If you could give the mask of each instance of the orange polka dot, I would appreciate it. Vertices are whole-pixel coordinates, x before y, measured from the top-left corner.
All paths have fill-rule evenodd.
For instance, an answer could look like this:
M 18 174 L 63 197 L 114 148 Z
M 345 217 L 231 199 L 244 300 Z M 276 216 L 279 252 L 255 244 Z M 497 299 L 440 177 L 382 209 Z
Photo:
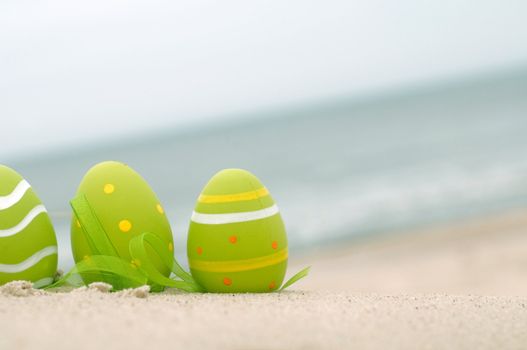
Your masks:
M 234 234 L 233 236 L 230 236 L 229 239 L 230 243 L 235 244 L 237 242 L 237 238 Z
M 273 241 L 272 243 L 272 247 L 273 249 L 277 249 L 278 248 L 278 244 L 277 241 Z
M 269 285 L 269 289 L 272 290 L 276 288 L 276 284 L 275 281 L 272 281 Z
M 161 214 L 164 214 L 164 210 L 162 206 L 159 204 L 157 204 L 156 207 L 157 211 Z
M 132 226 L 131 222 L 127 220 L 121 220 L 119 223 L 119 228 L 121 231 L 126 233 L 127 232 L 131 230 Z
M 196 250 L 198 255 L 200 255 L 204 252 L 203 251 L 202 247 L 197 247 L 197 249 Z
M 232 280 L 230 278 L 226 277 L 223 280 L 223 284 L 227 286 L 233 285 L 232 284 Z

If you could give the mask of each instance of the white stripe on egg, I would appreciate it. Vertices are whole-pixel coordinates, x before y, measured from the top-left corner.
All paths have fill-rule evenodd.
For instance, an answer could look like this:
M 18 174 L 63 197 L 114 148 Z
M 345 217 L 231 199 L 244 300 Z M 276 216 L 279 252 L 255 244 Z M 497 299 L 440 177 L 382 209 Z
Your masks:
M 24 229 L 39 215 L 48 212 L 43 205 L 37 205 L 16 225 L 8 229 L 0 230 L 0 237 L 8 237 L 16 234 L 20 232 Z
M 0 272 L 7 273 L 17 273 L 26 270 L 31 267 L 35 265 L 39 262 L 46 257 L 57 253 L 57 246 L 49 246 L 37 252 L 25 260 L 17 264 L 0 264 Z
M 9 208 L 19 202 L 27 191 L 27 190 L 31 188 L 30 184 L 25 180 L 21 180 L 18 184 L 13 191 L 9 194 L 5 196 L 0 196 L 0 210 L 4 210 Z
M 273 216 L 279 213 L 278 205 L 273 205 L 273 206 L 259 210 L 255 211 L 234 213 L 220 214 L 207 214 L 199 213 L 194 211 L 191 218 L 191 221 L 200 224 L 207 224 L 212 225 L 227 224 L 251 221 L 256 220 L 262 219 Z

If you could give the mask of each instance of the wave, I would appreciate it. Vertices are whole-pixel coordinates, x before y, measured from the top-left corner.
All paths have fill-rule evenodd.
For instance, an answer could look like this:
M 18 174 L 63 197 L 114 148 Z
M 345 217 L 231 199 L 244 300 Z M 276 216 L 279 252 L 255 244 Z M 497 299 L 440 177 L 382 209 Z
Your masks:
M 46 257 L 57 253 L 57 246 L 48 246 L 37 252 L 25 260 L 17 264 L 0 264 L 0 272 L 7 273 L 17 273 L 26 270 L 35 265 L 39 262 Z
M 11 193 L 5 196 L 0 196 L 0 210 L 4 210 L 9 208 L 19 202 L 27 191 L 32 187 L 29 184 L 26 180 L 21 180 Z

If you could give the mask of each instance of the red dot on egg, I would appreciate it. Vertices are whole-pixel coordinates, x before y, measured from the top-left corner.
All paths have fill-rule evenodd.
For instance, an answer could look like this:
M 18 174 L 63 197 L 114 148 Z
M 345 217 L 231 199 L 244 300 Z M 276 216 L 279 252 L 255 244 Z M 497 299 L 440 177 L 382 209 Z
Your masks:
M 223 284 L 227 286 L 233 285 L 232 284 L 232 280 L 230 278 L 226 277 L 223 280 Z
M 202 247 L 197 247 L 196 251 L 198 255 L 200 255 L 204 252 L 203 251 Z
M 275 281 L 272 281 L 269 285 L 269 289 L 272 290 L 276 288 L 276 284 Z
M 230 243 L 235 244 L 237 241 L 237 237 L 234 235 L 230 236 L 229 239 Z
M 273 241 L 272 243 L 272 247 L 273 249 L 277 249 L 278 248 L 278 244 L 277 241 Z

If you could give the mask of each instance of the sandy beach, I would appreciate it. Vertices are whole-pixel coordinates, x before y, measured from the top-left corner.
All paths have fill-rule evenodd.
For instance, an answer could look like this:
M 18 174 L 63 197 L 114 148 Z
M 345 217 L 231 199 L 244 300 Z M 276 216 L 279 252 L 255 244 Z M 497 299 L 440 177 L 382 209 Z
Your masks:
M 527 2 L 454 0 L 450 2 L 397 1 L 190 1 L 0 1 L 0 350 L 527 350 Z
M 305 265 L 312 265 L 311 275 L 286 292 L 269 294 L 218 295 L 214 294 L 186 294 L 171 290 L 158 294 L 150 294 L 144 289 L 109 294 L 103 286 L 81 289 L 67 293 L 50 293 L 34 290 L 21 283 L 0 287 L 0 349 L 174 349 L 475 349 L 524 349 L 527 341 L 527 210 L 516 210 L 502 214 L 401 233 L 387 234 L 375 239 L 358 241 L 327 248 L 298 257 L 292 257 L 290 273 Z

